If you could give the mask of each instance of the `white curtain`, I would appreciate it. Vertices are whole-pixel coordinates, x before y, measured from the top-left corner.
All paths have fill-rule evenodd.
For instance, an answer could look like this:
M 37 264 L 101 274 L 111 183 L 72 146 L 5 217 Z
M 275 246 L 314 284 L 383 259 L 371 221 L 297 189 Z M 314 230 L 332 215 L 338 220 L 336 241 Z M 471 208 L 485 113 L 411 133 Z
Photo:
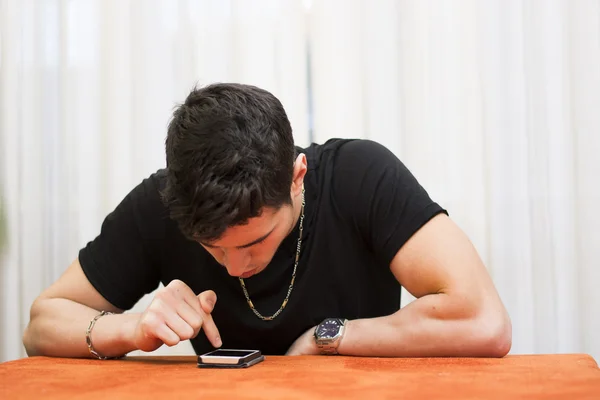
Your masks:
M 595 209 L 600 200 L 600 39 L 600 0 L 479 1 L 309 0 L 206 0 L 202 1 L 144 0 L 0 0 L 0 151 L 2 211 L 6 214 L 8 239 L 0 256 L 0 361 L 24 356 L 21 339 L 32 300 L 62 273 L 85 243 L 95 237 L 106 214 L 145 176 L 164 166 L 163 144 L 170 113 L 193 86 L 219 81 L 236 81 L 258 85 L 273 92 L 286 106 L 299 145 L 335 137 L 365 137 L 384 143 L 403 160 L 432 195 L 468 233 L 486 263 L 513 320 L 513 353 L 587 352 L 600 360 L 600 293 L 594 286 L 600 279 L 600 215 Z M 161 347 L 157 353 L 192 354 L 188 343 L 172 348 Z M 150 300 L 148 295 L 135 308 L 141 311 Z

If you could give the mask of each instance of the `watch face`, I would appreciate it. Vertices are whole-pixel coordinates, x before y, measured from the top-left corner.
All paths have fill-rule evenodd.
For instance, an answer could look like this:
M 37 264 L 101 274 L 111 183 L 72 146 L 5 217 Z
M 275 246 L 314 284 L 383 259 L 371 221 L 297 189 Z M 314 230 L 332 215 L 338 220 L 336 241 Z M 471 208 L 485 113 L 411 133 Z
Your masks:
M 335 337 L 339 332 L 341 324 L 338 320 L 327 320 L 318 326 L 316 333 L 318 337 L 326 339 L 331 339 Z

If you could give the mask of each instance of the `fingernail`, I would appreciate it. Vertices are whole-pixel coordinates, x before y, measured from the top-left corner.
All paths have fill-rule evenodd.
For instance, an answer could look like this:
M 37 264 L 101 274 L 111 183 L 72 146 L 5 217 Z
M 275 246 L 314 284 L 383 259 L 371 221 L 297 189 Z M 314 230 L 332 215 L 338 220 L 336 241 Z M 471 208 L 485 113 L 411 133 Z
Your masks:
M 201 303 L 203 303 L 210 306 L 213 306 L 215 302 L 213 298 L 210 296 L 205 296 L 199 300 L 201 300 Z
M 220 337 L 217 337 L 215 340 L 216 347 L 221 347 L 222 345 L 222 341 Z

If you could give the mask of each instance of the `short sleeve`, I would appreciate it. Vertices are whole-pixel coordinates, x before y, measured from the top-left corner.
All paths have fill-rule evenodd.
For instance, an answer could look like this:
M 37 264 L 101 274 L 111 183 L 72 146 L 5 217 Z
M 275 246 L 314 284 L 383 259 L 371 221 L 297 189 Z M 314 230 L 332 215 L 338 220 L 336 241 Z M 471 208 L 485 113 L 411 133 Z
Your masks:
M 447 212 L 433 200 L 408 169 L 392 152 L 382 145 L 370 140 L 353 140 L 339 147 L 335 162 L 335 180 L 333 184 L 336 203 L 342 214 L 351 220 L 351 224 L 355 227 L 378 259 L 389 265 L 398 251 L 410 238 L 417 231 L 432 218 L 438 214 Z
M 131 309 L 142 296 L 155 290 L 158 286 L 160 278 L 160 250 L 161 220 L 168 214 L 161 201 L 153 175 L 135 187 L 103 221 L 99 235 L 79 251 L 79 261 L 85 274 L 90 282 L 101 295 L 114 306 L 124 310 Z

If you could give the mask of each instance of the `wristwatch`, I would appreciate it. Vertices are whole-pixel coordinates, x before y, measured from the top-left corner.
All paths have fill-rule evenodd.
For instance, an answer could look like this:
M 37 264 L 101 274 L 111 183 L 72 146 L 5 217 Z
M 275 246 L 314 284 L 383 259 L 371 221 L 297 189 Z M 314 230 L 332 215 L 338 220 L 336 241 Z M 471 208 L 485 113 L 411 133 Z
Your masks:
M 343 336 L 347 319 L 331 318 L 327 318 L 316 327 L 314 334 L 316 343 L 322 354 L 327 355 L 332 355 L 339 354 L 337 350 Z

